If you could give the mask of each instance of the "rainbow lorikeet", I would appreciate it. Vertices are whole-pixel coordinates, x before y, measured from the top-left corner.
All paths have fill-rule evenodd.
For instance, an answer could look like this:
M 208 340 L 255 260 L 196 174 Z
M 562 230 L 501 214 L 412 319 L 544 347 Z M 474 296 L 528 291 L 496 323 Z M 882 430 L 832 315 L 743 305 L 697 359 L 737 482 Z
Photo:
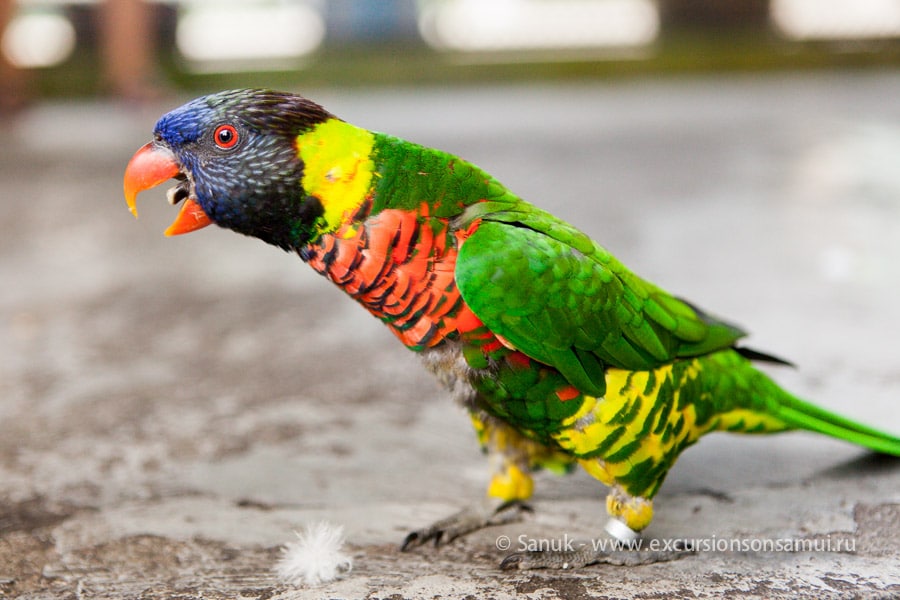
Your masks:
M 610 253 L 573 226 L 525 202 L 481 169 L 453 155 L 348 124 L 302 96 L 265 90 L 235 90 L 198 98 L 163 116 L 155 126 L 154 139 L 136 152 L 125 172 L 125 197 L 134 214 L 136 194 L 174 177 L 178 182 L 168 193 L 169 201 L 183 204 L 167 235 L 186 233 L 214 223 L 293 252 L 384 322 L 470 413 L 480 442 L 496 460 L 484 502 L 407 536 L 404 549 L 430 540 L 445 541 L 486 525 L 532 495 L 532 469 L 578 465 L 611 488 L 607 500 L 610 533 L 623 539 L 644 529 L 651 520 L 653 498 L 679 454 L 706 433 L 719 430 L 764 433 L 804 428 L 900 457 L 900 439 L 816 407 L 788 393 L 752 365 L 752 361 L 781 361 L 737 344 L 746 333 L 631 273 Z M 503 561 L 505 567 L 579 566 L 600 560 L 589 547 L 573 552 L 516 554 Z

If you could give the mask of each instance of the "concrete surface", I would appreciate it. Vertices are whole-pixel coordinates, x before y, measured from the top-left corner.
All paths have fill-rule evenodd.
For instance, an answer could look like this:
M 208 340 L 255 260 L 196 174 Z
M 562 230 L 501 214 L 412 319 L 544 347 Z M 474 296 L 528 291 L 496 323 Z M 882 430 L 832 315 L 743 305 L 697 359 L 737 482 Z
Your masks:
M 403 534 L 481 496 L 486 470 L 465 416 L 384 328 L 291 255 L 215 228 L 173 240 L 160 235 L 174 215 L 161 190 L 142 196 L 140 221 L 131 220 L 120 194 L 123 165 L 172 102 L 143 110 L 103 104 L 42 105 L 3 127 L 0 160 L 0 596 L 12 598 L 678 598 L 682 597 L 821 598 L 900 597 L 900 464 L 837 441 L 802 433 L 762 438 L 709 436 L 683 456 L 660 493 L 649 537 L 712 540 L 711 548 L 675 562 L 631 568 L 600 565 L 577 572 L 499 572 L 500 541 L 602 537 L 604 489 L 585 475 L 539 477 L 532 518 L 477 533 L 445 548 L 397 552 Z M 793 359 L 800 367 L 774 373 L 785 385 L 827 407 L 900 434 L 897 301 L 900 289 L 900 73 L 893 71 L 462 89 L 304 90 L 348 120 L 453 151 L 482 165 L 524 196 L 580 225 L 640 274 L 750 328 L 754 345 Z M 295 588 L 276 581 L 271 568 L 294 530 L 318 518 L 344 525 L 355 566 L 348 578 L 317 588 Z M 819 541 L 813 551 L 790 552 L 754 549 L 754 540 Z M 742 540 L 737 551 L 716 551 L 714 540 Z

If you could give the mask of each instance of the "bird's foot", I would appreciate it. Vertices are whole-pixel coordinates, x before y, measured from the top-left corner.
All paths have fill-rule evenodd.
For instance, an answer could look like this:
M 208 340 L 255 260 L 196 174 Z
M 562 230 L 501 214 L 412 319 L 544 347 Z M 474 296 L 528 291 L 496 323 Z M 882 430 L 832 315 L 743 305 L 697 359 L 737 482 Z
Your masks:
M 518 552 L 508 555 L 500 564 L 500 569 L 507 570 L 517 569 L 521 570 L 542 569 L 575 569 L 599 563 L 621 566 L 635 566 L 675 560 L 689 554 L 690 550 L 645 551 L 638 549 L 606 550 L 594 547 L 598 544 L 588 543 L 571 550 L 539 550 Z
M 499 565 L 501 570 L 560 569 L 575 569 L 599 563 L 621 566 L 635 566 L 675 560 L 693 552 L 690 548 L 680 545 L 660 550 L 655 550 L 645 545 L 639 534 L 616 519 L 610 519 L 605 528 L 612 538 L 601 538 L 575 547 L 555 548 L 543 549 L 521 551 L 508 555 Z M 575 545 L 566 540 L 567 545 Z
M 425 528 L 413 531 L 408 534 L 401 545 L 401 551 L 405 551 L 417 546 L 421 546 L 431 541 L 436 546 L 448 543 L 459 537 L 487 526 L 498 525 L 515 521 L 520 519 L 523 513 L 532 511 L 530 507 L 522 501 L 505 501 L 488 497 L 483 502 L 465 508 L 449 517 L 440 520 Z

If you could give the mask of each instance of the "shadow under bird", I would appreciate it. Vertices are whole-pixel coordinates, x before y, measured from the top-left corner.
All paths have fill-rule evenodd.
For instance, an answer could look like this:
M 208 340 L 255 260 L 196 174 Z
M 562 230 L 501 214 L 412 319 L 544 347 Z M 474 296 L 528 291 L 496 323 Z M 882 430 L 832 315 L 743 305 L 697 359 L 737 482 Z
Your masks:
M 450 154 L 349 124 L 300 95 L 258 89 L 227 91 L 198 98 L 163 116 L 156 125 L 153 140 L 138 150 L 127 167 L 124 180 L 125 199 L 134 214 L 137 193 L 175 178 L 167 198 L 182 207 L 166 234 L 181 234 L 215 224 L 291 251 L 381 319 L 470 413 L 478 438 L 495 465 L 483 500 L 406 537 L 403 548 L 443 542 L 515 515 L 533 492 L 531 472 L 539 468 L 567 469 L 579 465 L 609 488 L 607 532 L 622 541 L 634 540 L 653 518 L 652 500 L 680 453 L 709 431 L 764 433 L 801 429 L 836 437 L 881 453 L 900 456 L 899 438 L 817 407 L 789 393 L 753 366 L 754 361 L 785 362 L 738 344 L 745 332 L 633 274 L 605 249 L 575 227 L 522 200 L 480 168 Z M 628 563 L 675 557 L 642 552 L 639 559 L 608 555 L 590 546 L 576 549 L 514 552 L 501 563 L 504 568 L 575 567 L 602 561 Z

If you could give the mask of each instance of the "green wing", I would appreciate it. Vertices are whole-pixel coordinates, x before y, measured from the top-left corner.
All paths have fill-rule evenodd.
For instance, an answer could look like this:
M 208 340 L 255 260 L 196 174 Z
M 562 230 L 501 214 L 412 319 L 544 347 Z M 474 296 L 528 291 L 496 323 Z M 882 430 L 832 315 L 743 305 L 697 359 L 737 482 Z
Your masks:
M 712 318 L 631 273 L 604 249 L 572 226 L 525 203 L 503 206 L 497 213 L 491 210 L 493 202 L 474 206 L 463 217 L 463 224 L 481 219 L 474 232 L 463 243 L 457 258 L 456 281 L 464 300 L 485 325 L 528 356 L 558 369 L 574 387 L 598 397 L 605 392 L 605 369 L 609 366 L 641 371 L 657 367 L 680 357 L 696 356 L 732 346 L 744 333 L 738 328 Z

